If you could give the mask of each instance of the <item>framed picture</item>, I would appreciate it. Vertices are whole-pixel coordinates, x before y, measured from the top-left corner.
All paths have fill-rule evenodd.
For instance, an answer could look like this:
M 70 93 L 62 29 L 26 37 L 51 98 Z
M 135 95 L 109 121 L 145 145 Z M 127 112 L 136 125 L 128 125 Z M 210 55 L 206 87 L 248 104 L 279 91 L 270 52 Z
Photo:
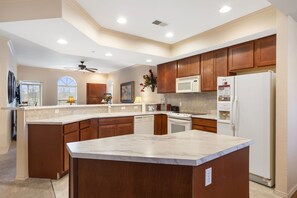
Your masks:
M 129 82 L 123 83 L 120 86 L 120 97 L 121 103 L 132 103 L 134 102 L 135 94 L 135 85 L 134 81 Z

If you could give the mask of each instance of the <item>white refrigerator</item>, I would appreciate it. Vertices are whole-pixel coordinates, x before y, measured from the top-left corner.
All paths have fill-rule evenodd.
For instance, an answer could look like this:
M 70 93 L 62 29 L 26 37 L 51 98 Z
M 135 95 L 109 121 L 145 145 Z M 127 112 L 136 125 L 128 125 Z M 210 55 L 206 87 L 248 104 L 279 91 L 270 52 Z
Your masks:
M 250 179 L 256 182 L 272 187 L 275 181 L 275 99 L 275 74 L 270 71 L 268 72 L 235 76 L 229 77 L 218 77 L 217 104 L 217 133 L 219 134 L 230 135 L 251 139 L 255 142 L 250 148 Z

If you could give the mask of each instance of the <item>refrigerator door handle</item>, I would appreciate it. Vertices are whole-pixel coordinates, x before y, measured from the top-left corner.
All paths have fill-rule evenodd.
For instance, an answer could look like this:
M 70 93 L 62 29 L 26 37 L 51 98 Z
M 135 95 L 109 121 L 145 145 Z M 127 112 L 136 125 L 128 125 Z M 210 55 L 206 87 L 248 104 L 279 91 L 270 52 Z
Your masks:
M 238 119 L 237 109 L 238 107 L 237 108 L 238 104 L 238 100 L 236 96 L 235 95 L 234 100 L 232 106 L 232 128 L 234 136 L 237 136 L 236 129 L 236 127 Z

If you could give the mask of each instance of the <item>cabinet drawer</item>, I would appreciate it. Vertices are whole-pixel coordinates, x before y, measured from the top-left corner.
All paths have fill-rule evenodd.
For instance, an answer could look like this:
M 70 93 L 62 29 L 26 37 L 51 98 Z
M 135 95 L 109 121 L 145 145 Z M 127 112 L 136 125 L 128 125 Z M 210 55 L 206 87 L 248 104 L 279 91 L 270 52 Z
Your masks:
M 133 117 L 116 117 L 114 118 L 105 118 L 99 119 L 99 124 L 100 126 L 103 125 L 121 124 L 124 123 L 133 123 L 134 120 Z
M 217 132 L 217 128 L 205 126 L 197 125 L 192 125 L 192 129 L 205 131 L 216 133 Z
M 64 133 L 64 134 L 76 131 L 80 130 L 79 129 L 79 123 L 77 122 L 73 123 L 64 125 L 63 129 Z
M 121 118 L 117 118 L 116 121 L 117 124 L 132 123 L 134 122 L 134 118 L 132 117 L 119 117 Z
M 80 121 L 79 124 L 80 129 L 82 129 L 86 128 L 90 126 L 90 120 L 83 120 L 85 121 Z
M 98 126 L 98 119 L 90 119 L 90 125 L 96 127 L 94 126 Z
M 212 127 L 217 127 L 217 122 L 216 120 L 206 119 L 197 118 L 193 118 L 192 120 L 192 124 L 194 125 L 198 125 Z

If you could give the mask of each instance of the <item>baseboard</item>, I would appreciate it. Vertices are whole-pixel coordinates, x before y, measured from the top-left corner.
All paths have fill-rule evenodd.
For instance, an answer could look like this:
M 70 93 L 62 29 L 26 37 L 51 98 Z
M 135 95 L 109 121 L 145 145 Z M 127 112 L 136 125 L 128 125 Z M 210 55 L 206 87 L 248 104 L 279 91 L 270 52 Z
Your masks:
M 277 190 L 275 188 L 274 192 L 275 194 L 285 198 L 297 198 L 297 183 L 290 191 L 288 194 Z

